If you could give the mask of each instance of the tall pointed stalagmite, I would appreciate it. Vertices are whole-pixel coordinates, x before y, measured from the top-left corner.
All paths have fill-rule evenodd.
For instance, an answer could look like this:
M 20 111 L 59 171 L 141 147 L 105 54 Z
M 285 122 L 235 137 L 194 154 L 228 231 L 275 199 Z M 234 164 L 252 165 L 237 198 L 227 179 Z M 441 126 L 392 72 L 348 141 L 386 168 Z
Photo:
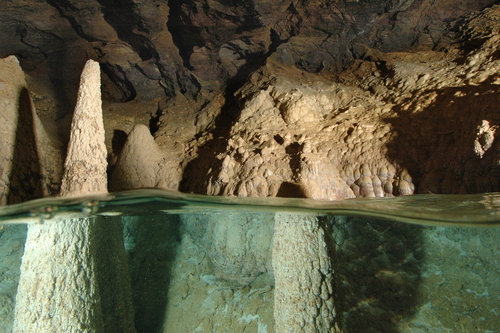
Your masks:
M 92 194 L 107 193 L 107 183 L 106 170 L 107 166 L 104 128 L 102 114 L 102 107 L 100 85 L 100 70 L 99 65 L 96 61 L 89 60 L 86 64 L 82 73 L 73 120 L 71 125 L 70 136 L 64 170 L 60 193 L 61 196 L 70 196 Z
M 275 226 L 273 240 L 272 262 L 275 281 L 274 306 L 275 331 L 279 333 L 290 332 L 325 332 L 336 333 L 340 332 L 334 301 L 334 271 L 332 263 L 333 257 L 331 240 L 326 227 L 328 222 L 317 216 L 286 213 L 276 213 L 275 218 Z
M 69 217 L 57 217 L 38 225 L 29 225 L 16 301 L 15 318 L 13 332 L 134 332 L 133 314 L 130 285 L 120 223 L 116 220 L 92 217 L 84 217 L 76 215 Z M 106 150 L 104 142 L 104 128 L 102 118 L 99 63 L 89 60 L 83 69 L 72 125 L 60 195 L 65 196 L 74 196 L 107 193 L 106 165 Z

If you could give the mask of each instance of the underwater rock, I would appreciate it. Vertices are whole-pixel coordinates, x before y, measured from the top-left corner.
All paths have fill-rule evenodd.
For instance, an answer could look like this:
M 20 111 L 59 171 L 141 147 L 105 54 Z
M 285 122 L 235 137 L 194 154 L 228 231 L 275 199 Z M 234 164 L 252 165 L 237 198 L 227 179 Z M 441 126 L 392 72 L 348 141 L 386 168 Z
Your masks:
M 276 213 L 275 222 L 272 255 L 272 263 L 275 281 L 274 308 L 275 328 L 276 332 L 340 332 L 335 306 L 334 293 L 334 286 L 333 251 L 334 245 L 325 222 L 317 216 L 286 213 Z
M 20 224 L 16 225 L 4 225 L 0 232 L 0 260 L 1 264 L 0 269 L 0 332 L 5 333 L 11 332 L 14 319 L 14 312 L 17 286 L 19 281 L 20 268 L 26 237 L 26 225 Z
M 271 257 L 271 242 L 273 235 L 273 215 L 264 213 L 225 212 L 220 214 L 196 214 L 182 215 L 182 219 L 187 231 L 193 239 L 207 254 L 216 277 L 230 281 L 236 281 L 243 285 L 247 285 L 252 282 L 261 274 L 268 273 L 272 276 Z
M 67 332 L 71 331 L 114 332 L 134 332 L 133 313 L 130 285 L 120 221 L 100 221 L 95 218 L 80 217 L 69 214 L 44 221 L 40 224 L 29 225 L 16 300 L 15 317 L 13 332 Z M 100 93 L 100 72 L 98 62 L 88 61 L 83 71 L 73 122 L 60 196 L 72 196 L 107 193 L 106 162 Z M 107 251 L 112 251 L 113 256 L 106 255 Z
M 268 333 L 275 332 L 273 320 L 273 289 L 272 279 L 267 272 L 262 274 L 249 284 L 241 284 L 233 280 L 218 278 L 214 273 L 214 268 L 211 262 L 207 257 L 208 253 L 204 247 L 200 246 L 199 239 L 192 239 L 191 233 L 181 232 L 179 239 L 168 276 L 168 284 L 161 284 L 163 288 L 168 285 L 168 292 L 162 293 L 167 297 L 166 306 L 160 313 L 162 332 L 253 332 Z M 152 292 L 153 300 L 158 293 L 157 288 Z M 143 279 L 144 269 L 137 272 Z M 169 255 L 161 254 L 162 260 Z M 145 299 L 147 303 L 152 303 L 151 299 Z M 165 219 L 157 222 L 165 224 Z M 154 332 L 146 329 L 145 332 Z M 267 249 L 271 244 L 266 244 Z M 158 262 L 157 258 L 153 259 Z

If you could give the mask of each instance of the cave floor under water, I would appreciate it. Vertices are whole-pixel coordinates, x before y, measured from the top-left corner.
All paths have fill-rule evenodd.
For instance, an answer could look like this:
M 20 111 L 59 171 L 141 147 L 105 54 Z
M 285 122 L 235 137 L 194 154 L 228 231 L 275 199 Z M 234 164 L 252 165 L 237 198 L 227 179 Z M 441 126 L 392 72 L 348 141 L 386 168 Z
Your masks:
M 0 208 L 0 332 L 10 332 L 15 318 L 15 302 L 27 229 L 31 225 L 46 224 L 77 217 L 95 220 L 95 224 L 117 222 L 123 230 L 123 246 L 126 252 L 136 332 L 275 332 L 275 278 L 272 265 L 273 237 L 277 213 L 312 216 L 320 220 L 328 235 L 332 263 L 335 273 L 333 279 L 336 319 L 343 332 L 498 332 L 500 322 L 500 193 L 469 195 L 422 195 L 385 199 L 360 199 L 328 202 L 303 199 L 209 197 L 154 190 L 138 190 L 99 196 L 72 199 L 48 198 Z

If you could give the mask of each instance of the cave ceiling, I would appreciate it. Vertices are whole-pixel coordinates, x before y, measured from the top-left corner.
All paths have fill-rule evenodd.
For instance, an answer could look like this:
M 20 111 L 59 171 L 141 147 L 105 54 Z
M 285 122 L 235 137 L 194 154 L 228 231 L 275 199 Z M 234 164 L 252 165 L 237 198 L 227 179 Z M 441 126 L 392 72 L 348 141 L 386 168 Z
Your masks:
M 453 41 L 454 28 L 465 14 L 482 9 L 496 2 L 492 0 L 458 1 L 448 0 L 388 0 L 344 1 L 312 0 L 308 1 L 260 0 L 249 1 L 207 0 L 162 1 L 158 0 L 13 0 L 0 2 L 0 57 L 15 55 L 20 59 L 23 69 L 34 76 L 47 76 L 51 83 L 60 89 L 76 87 L 79 74 L 85 60 L 91 58 L 100 62 L 104 75 L 104 98 L 113 101 L 168 99 L 181 94 L 190 99 L 202 98 L 213 92 L 239 88 L 248 75 L 270 60 L 308 72 L 339 71 L 357 58 L 363 57 L 365 48 L 374 48 L 384 52 L 444 48 Z

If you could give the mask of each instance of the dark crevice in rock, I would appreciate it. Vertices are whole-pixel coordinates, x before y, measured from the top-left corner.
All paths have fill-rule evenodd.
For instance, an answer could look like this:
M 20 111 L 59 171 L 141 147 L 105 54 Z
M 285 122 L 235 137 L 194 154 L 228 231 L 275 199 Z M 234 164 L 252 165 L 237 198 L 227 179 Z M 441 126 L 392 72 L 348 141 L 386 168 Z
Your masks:
M 106 21 L 114 28 L 120 39 L 126 42 L 133 47 L 143 61 L 149 60 L 153 57 L 158 58 L 157 52 L 150 42 L 145 36 L 135 32 L 136 31 L 146 33 L 147 29 L 142 22 L 142 18 L 137 12 L 136 4 L 130 0 L 117 1 L 115 0 L 97 0 L 102 6 L 102 12 Z
M 120 66 L 107 63 L 101 63 L 101 67 L 102 71 L 106 74 L 115 85 L 115 86 L 119 91 L 121 95 L 121 102 L 125 102 L 133 100 L 137 94 L 135 89 L 132 83 L 126 78 L 126 74 Z
M 305 198 L 307 197 L 303 189 L 300 185 L 294 183 L 288 182 L 283 182 L 280 186 L 278 191 L 277 194 L 278 197 L 291 198 Z
M 125 144 L 127 138 L 127 134 L 123 131 L 119 130 L 115 130 L 113 131 L 112 144 L 112 153 L 117 156 L 119 155 L 122 149 Z
M 63 18 L 67 19 L 70 24 L 78 35 L 84 39 L 90 42 L 95 42 L 100 40 L 84 32 L 82 26 L 78 22 L 76 18 L 78 16 L 69 14 L 71 12 L 78 13 L 78 8 L 74 7 L 69 1 L 65 0 L 46 0 L 47 3 L 56 9 Z
M 170 12 L 167 24 L 168 29 L 183 61 L 184 67 L 190 70 L 192 70 L 189 59 L 194 46 L 201 46 L 205 44 L 205 42 L 202 37 L 202 29 L 190 23 L 190 19 L 186 12 L 188 10 L 194 12 L 198 11 L 194 2 L 195 1 L 180 1 L 174 0 L 169 2 Z
M 198 81 L 191 73 L 186 70 L 187 71 L 185 71 L 181 73 L 176 73 L 176 80 L 177 84 L 179 87 L 182 94 L 186 95 L 186 94 L 193 98 L 196 98 L 201 90 L 202 89 L 201 85 Z
M 25 25 L 22 25 L 24 26 L 18 28 L 16 32 L 19 34 L 21 43 L 22 43 L 30 48 L 31 48 L 37 51 L 36 53 L 40 53 L 44 58 L 47 58 L 48 57 L 47 53 L 42 50 L 42 48 L 29 42 L 28 42 L 26 38 L 28 33 L 27 29 Z
M 289 157 L 290 158 L 289 163 L 290 168 L 292 172 L 293 176 L 294 179 L 297 180 L 299 176 L 301 165 L 301 155 L 304 145 L 305 144 L 300 144 L 296 142 L 294 142 L 286 147 L 285 150 Z
M 149 123 L 149 128 L 152 136 L 153 134 L 153 137 L 158 130 L 159 128 L 159 121 L 163 113 L 163 111 L 159 106 L 155 114 L 151 114 L 151 117 Z

